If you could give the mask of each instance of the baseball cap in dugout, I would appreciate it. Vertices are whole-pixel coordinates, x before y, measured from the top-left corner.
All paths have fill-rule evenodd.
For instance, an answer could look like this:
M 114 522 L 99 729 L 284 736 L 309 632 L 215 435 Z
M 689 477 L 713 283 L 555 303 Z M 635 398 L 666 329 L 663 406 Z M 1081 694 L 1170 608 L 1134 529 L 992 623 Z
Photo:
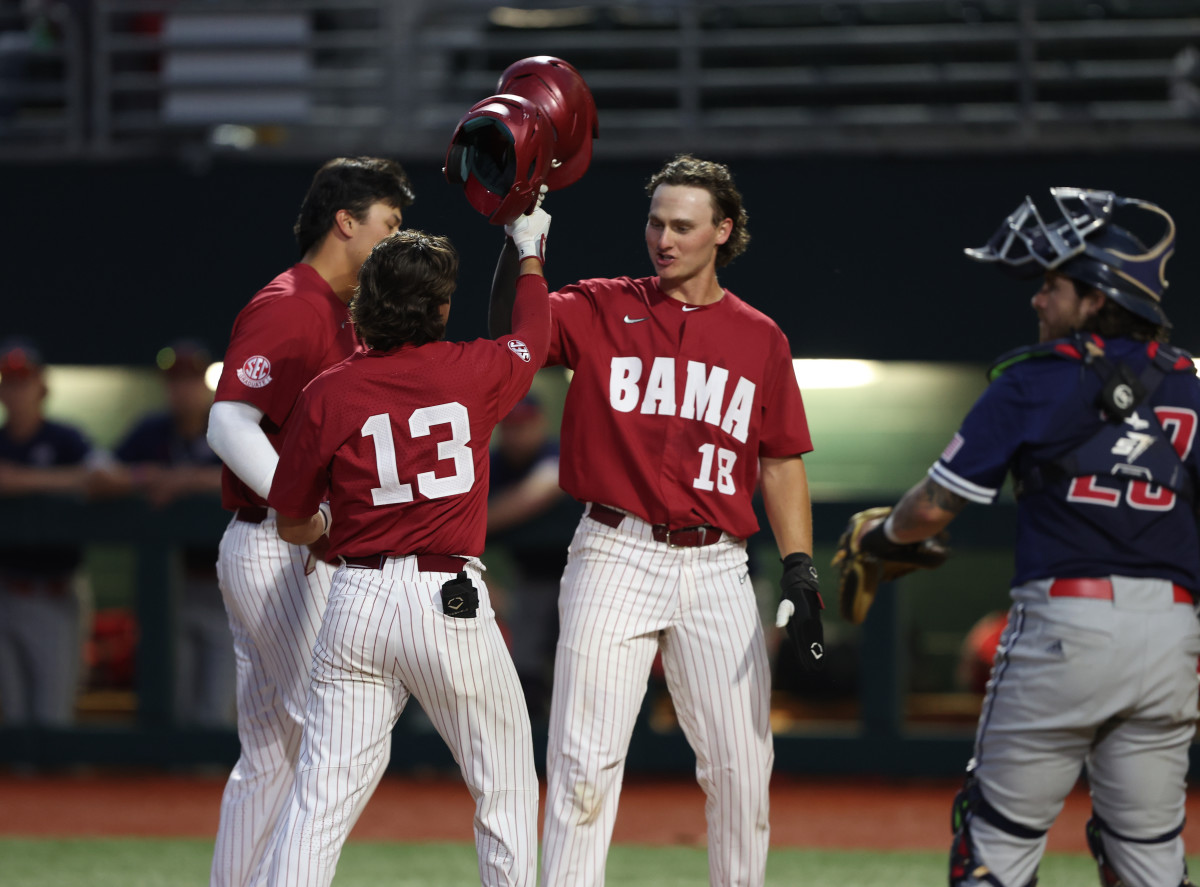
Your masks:
M 29 378 L 38 374 L 45 366 L 41 353 L 29 340 L 21 337 L 13 337 L 0 342 L 0 380 Z

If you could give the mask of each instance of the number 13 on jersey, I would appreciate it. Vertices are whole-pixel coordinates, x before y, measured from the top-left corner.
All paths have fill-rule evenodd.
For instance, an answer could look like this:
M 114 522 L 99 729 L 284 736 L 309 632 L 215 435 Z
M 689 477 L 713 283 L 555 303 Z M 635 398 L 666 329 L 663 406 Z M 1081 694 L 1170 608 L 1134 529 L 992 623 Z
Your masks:
M 475 481 L 474 458 L 470 446 L 470 423 L 467 409 L 460 403 L 452 402 L 413 410 L 408 419 L 409 433 L 414 440 L 429 436 L 433 427 L 440 425 L 450 425 L 451 437 L 437 444 L 437 460 L 453 462 L 454 473 L 440 477 L 433 471 L 419 472 L 415 478 L 418 492 L 427 499 L 443 498 L 468 492 Z M 361 428 L 361 436 L 373 438 L 379 485 L 371 490 L 373 505 L 380 506 L 411 502 L 414 498 L 412 484 L 401 482 L 390 416 L 386 412 L 370 416 Z

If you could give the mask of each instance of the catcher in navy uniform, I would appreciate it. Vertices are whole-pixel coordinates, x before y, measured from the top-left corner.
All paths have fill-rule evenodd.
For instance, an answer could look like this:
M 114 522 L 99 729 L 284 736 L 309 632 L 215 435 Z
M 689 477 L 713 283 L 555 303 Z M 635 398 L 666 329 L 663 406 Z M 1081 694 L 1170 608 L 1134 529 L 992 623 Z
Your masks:
M 1086 764 L 1093 810 L 1086 832 L 1104 887 L 1177 887 L 1189 884 L 1182 841 L 1188 749 L 1195 731 L 1200 630 L 1192 598 L 1200 587 L 1200 547 L 1197 543 L 1196 486 L 1200 465 L 1195 445 L 1200 390 L 1191 356 L 1166 344 L 1170 325 L 1161 303 L 1176 231 L 1171 217 L 1155 204 L 1102 191 L 1053 188 L 1061 218 L 1046 222 L 1028 197 L 985 245 L 966 254 L 1024 278 L 1043 278 L 1031 302 L 1039 321 L 1039 344 L 1004 355 L 990 371 L 990 384 L 932 468 L 883 519 L 875 515 L 848 529 L 841 566 L 845 573 L 856 557 L 903 562 L 905 553 L 940 534 L 968 502 L 991 503 L 1010 472 L 1017 498 L 1018 530 L 1009 619 L 990 678 L 964 787 L 954 801 L 949 883 L 954 887 L 1033 887 L 1049 829 Z M 1152 225 L 1156 237 L 1143 240 L 1131 227 Z

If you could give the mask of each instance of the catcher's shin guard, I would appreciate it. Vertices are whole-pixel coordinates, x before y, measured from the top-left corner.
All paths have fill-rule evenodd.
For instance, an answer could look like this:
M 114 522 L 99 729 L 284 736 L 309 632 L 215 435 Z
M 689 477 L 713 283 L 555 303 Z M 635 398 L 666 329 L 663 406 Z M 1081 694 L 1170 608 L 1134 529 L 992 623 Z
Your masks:
M 1111 836 L 1114 840 L 1134 844 L 1151 844 L 1172 841 L 1182 832 L 1183 824 L 1163 835 L 1150 839 L 1133 839 L 1117 834 L 1093 810 L 1093 814 L 1086 824 L 1086 836 L 1089 849 L 1097 863 L 1100 887 L 1129 887 L 1126 881 L 1122 879 L 1115 869 L 1110 853 L 1105 849 L 1105 835 Z M 1185 860 L 1183 870 L 1183 879 L 1178 887 L 1191 887 L 1192 883 L 1189 879 Z
M 1034 839 L 1041 837 L 1044 832 L 1026 828 L 1010 820 L 990 805 L 984 798 L 973 775 L 968 774 L 963 787 L 954 798 L 951 814 L 953 837 L 950 854 L 949 887 L 1014 887 L 1003 882 L 978 860 L 972 840 L 970 827 L 973 820 L 979 818 L 1004 831 L 1019 837 Z M 1037 887 L 1038 879 L 1036 873 L 1023 887 Z

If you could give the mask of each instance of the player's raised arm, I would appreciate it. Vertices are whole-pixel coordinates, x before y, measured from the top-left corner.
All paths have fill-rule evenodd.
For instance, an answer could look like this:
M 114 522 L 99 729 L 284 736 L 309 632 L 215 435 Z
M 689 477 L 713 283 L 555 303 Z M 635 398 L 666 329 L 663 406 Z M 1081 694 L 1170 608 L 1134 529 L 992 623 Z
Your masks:
M 504 225 L 506 237 L 494 274 L 489 305 L 489 332 L 492 338 L 498 338 L 512 331 L 512 314 L 518 276 L 525 273 L 541 273 L 541 266 L 544 262 L 546 234 L 549 228 L 550 216 L 541 210 L 547 189 L 542 185 L 534 212 L 529 215 L 522 215 L 512 222 Z M 525 260 L 536 252 L 540 264 L 536 268 Z M 534 221 L 536 213 L 542 214 Z M 518 238 L 525 239 L 518 243 Z
M 516 297 L 511 312 L 512 335 L 524 341 L 529 350 L 532 365 L 539 368 L 544 361 L 549 347 L 550 333 L 550 314 L 547 285 L 543 273 L 547 239 L 551 218 L 540 206 L 532 214 L 520 217 L 505 228 L 515 245 L 520 261 L 520 274 L 516 286 Z
M 492 338 L 499 338 L 511 332 L 513 307 L 516 297 L 516 285 L 522 263 L 516 246 L 511 237 L 506 237 L 494 274 L 489 303 L 489 333 Z

